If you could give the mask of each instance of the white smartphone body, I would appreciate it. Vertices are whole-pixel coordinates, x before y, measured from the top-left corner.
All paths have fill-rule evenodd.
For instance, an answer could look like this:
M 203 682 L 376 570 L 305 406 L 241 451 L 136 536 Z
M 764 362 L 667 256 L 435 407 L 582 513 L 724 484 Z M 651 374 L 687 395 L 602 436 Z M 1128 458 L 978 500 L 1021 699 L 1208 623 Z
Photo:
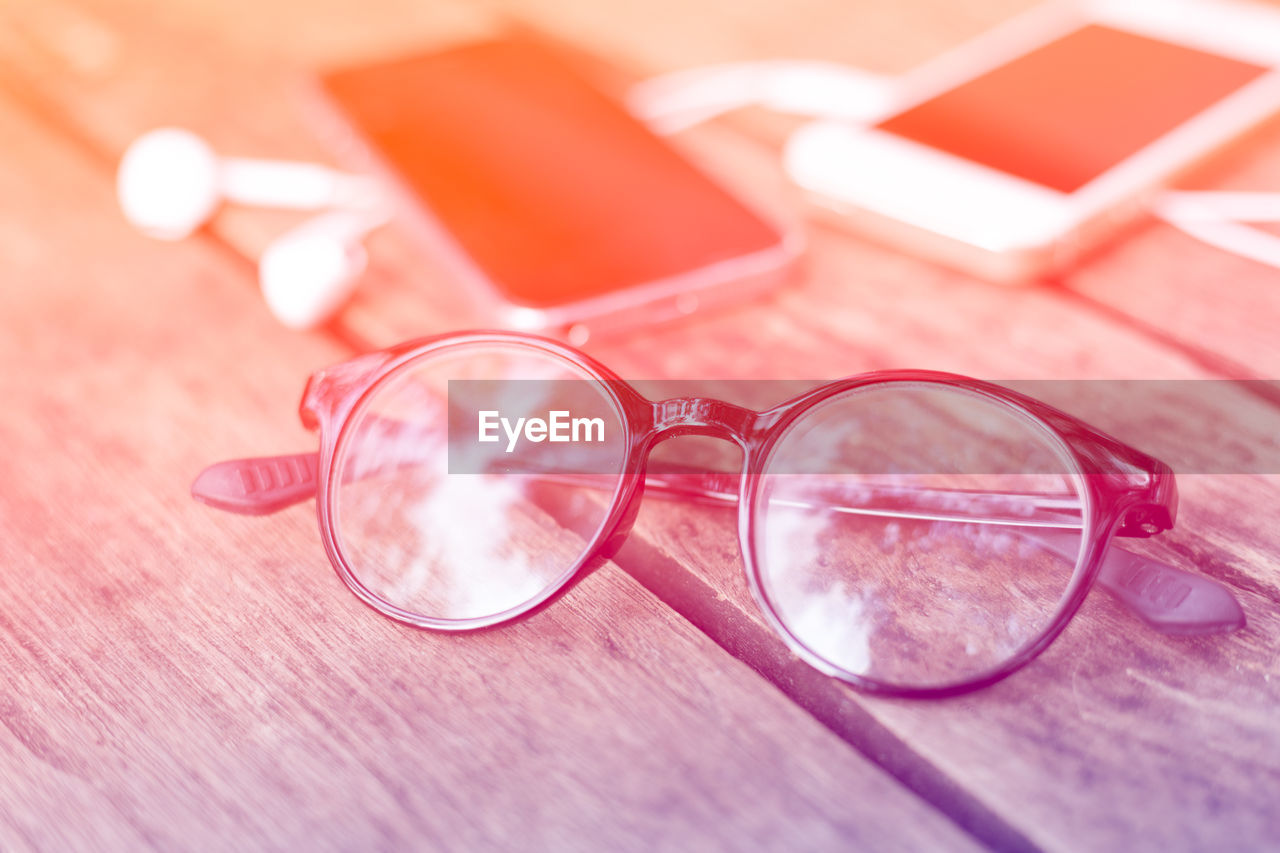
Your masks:
M 904 77 L 897 104 L 885 116 L 861 124 L 820 120 L 798 130 L 787 143 L 784 160 L 788 173 L 822 207 L 835 212 L 847 225 L 895 246 L 994 281 L 1018 284 L 1061 267 L 1142 213 L 1154 194 L 1180 173 L 1280 108 L 1280 9 L 1211 0 L 1096 0 L 1038 7 Z

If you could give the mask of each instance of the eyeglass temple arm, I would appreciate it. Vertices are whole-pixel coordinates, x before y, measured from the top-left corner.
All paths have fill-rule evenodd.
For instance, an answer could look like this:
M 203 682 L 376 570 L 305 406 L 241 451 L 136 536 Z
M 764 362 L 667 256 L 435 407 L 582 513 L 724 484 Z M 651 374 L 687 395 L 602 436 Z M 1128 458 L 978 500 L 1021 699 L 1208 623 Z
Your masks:
M 1231 632 L 1245 626 L 1245 617 L 1242 608 L 1228 587 L 1217 581 L 1129 551 L 1112 544 L 1105 553 L 1097 579 L 1098 583 L 1152 628 L 1166 634 L 1193 635 Z M 645 481 L 646 492 L 662 498 L 682 498 L 715 505 L 737 505 L 740 474 L 698 471 L 669 474 L 647 474 Z M 1018 535 L 1029 538 L 1066 559 L 1074 560 L 1079 546 L 1075 536 L 1050 523 L 1044 526 L 1017 526 Z M 1002 496 L 1026 501 L 1053 510 L 1059 502 L 1051 495 L 1019 494 Z M 945 495 L 949 490 L 917 487 L 913 490 L 923 495 Z M 852 507 L 831 505 L 834 512 L 850 512 Z M 955 519 L 976 522 L 985 520 L 975 517 Z M 891 491 L 899 494 L 906 490 L 895 486 Z
M 1105 553 L 1097 581 L 1153 629 L 1168 634 L 1198 634 L 1225 633 L 1243 627 L 1246 617 L 1228 587 L 1203 575 L 1194 574 L 1112 545 Z M 272 457 L 250 458 L 220 462 L 203 470 L 191 486 L 195 500 L 222 510 L 249 515 L 267 515 L 317 496 L 318 454 L 313 452 Z M 739 475 L 702 471 L 673 474 L 648 474 L 645 480 L 646 491 L 660 498 L 693 500 L 719 505 L 737 505 Z M 1050 527 L 1017 527 L 1018 533 L 1069 559 L 1075 558 L 1076 543 L 1072 534 L 1056 532 Z M 599 478 L 540 473 L 540 478 L 598 488 Z M 1009 497 L 1040 501 L 1040 495 L 1018 495 Z M 939 493 L 946 490 L 928 489 L 919 492 Z M 851 508 L 832 505 L 835 512 Z
M 246 515 L 267 515 L 316 497 L 319 462 L 319 453 L 311 452 L 288 455 L 228 460 L 207 467 L 198 475 L 191 488 L 192 497 L 197 501 L 221 510 Z

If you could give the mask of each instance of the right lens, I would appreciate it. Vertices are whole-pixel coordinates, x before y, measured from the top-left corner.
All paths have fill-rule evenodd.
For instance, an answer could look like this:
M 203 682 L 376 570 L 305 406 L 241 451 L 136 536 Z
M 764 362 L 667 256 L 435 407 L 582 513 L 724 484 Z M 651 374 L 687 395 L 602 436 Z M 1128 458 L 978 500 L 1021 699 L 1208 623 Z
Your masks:
M 579 365 L 556 352 L 516 341 L 478 341 L 457 344 L 414 358 L 378 382 L 357 405 L 339 436 L 330 481 L 330 518 L 345 580 L 364 598 L 386 614 L 426 627 L 461 629 L 501 622 L 536 605 L 565 583 L 582 564 L 608 517 L 621 483 L 627 439 L 623 415 L 607 386 Z
M 978 680 L 1017 657 L 1047 631 L 1066 602 L 1086 541 L 1087 497 L 1070 452 L 1058 436 L 1021 409 L 969 388 L 921 382 L 888 382 L 859 387 L 821 401 L 788 425 L 769 453 L 755 497 L 751 543 L 758 587 L 766 606 L 795 644 L 833 671 L 903 689 L 941 688 Z

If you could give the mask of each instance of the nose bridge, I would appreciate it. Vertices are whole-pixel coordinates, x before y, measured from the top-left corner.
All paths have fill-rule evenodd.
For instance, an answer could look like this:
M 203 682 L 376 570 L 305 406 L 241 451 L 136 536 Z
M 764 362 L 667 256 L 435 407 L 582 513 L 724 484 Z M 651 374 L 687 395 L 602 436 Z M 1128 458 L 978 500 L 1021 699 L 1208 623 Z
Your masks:
M 682 397 L 664 400 L 654 404 L 654 428 L 659 441 L 683 435 L 706 435 L 727 439 L 743 445 L 753 429 L 758 413 L 729 403 L 708 398 L 692 397 Z

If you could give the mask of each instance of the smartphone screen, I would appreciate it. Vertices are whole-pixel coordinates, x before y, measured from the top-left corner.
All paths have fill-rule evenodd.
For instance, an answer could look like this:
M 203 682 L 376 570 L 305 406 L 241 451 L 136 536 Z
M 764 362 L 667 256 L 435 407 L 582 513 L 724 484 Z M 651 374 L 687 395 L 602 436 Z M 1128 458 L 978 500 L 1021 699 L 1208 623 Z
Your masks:
M 328 94 L 366 141 L 426 207 L 508 302 L 539 308 L 565 305 L 675 276 L 779 246 L 782 235 L 610 99 L 592 87 L 552 48 L 532 41 L 514 39 L 470 45 L 445 52 L 333 73 L 323 80 Z
M 1064 193 L 1073 192 L 1189 119 L 1266 72 L 1268 68 L 1092 23 L 878 124 L 879 129 Z

